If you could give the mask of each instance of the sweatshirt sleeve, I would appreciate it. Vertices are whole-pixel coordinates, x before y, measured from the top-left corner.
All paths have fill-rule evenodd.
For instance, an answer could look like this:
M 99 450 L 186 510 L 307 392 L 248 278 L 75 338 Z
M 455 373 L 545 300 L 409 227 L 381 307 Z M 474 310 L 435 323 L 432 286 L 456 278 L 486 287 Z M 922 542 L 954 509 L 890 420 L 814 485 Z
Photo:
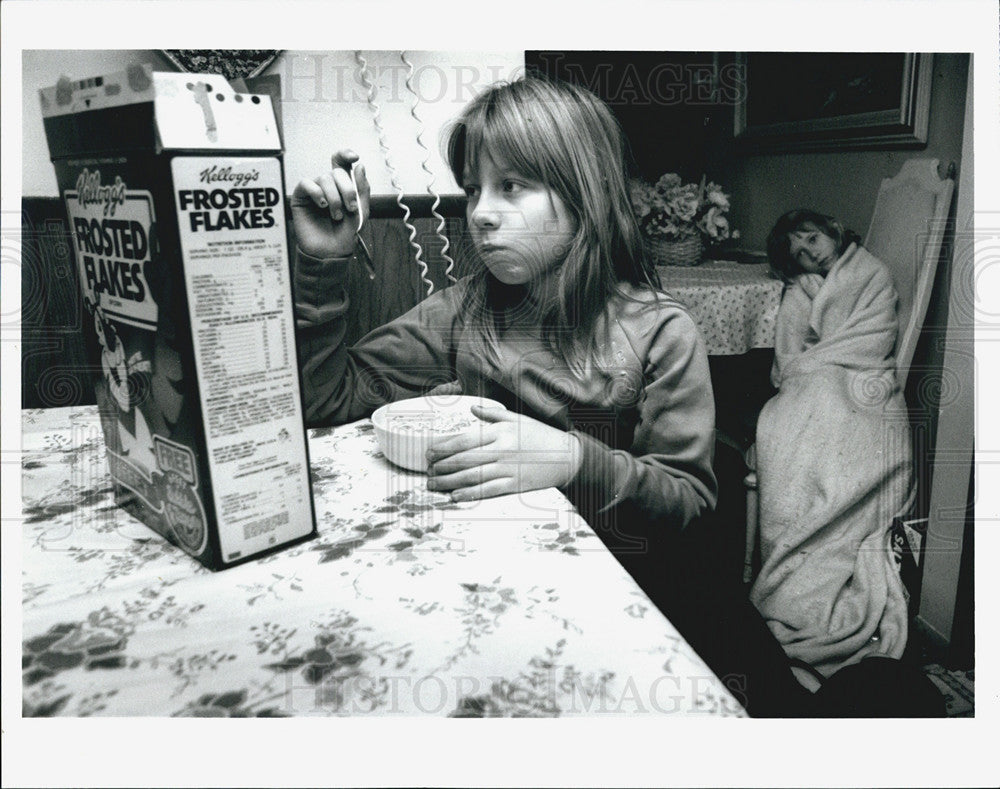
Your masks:
M 589 512 L 605 513 L 626 504 L 646 518 L 680 530 L 716 504 L 717 484 L 712 465 L 714 446 L 714 401 L 706 350 L 701 336 L 689 315 L 681 309 L 671 308 L 644 352 L 644 384 L 639 403 L 639 419 L 629 451 L 615 450 L 595 438 L 575 430 L 584 451 L 578 473 L 565 490 L 573 502 Z
M 306 421 L 309 426 L 341 423 L 364 417 L 384 403 L 423 394 L 435 385 L 454 380 L 454 342 L 461 288 L 457 285 L 434 294 L 395 320 L 372 331 L 351 348 L 345 346 L 346 320 L 349 300 L 346 289 L 350 258 L 315 259 L 298 250 L 295 267 L 295 302 L 296 328 L 304 393 Z

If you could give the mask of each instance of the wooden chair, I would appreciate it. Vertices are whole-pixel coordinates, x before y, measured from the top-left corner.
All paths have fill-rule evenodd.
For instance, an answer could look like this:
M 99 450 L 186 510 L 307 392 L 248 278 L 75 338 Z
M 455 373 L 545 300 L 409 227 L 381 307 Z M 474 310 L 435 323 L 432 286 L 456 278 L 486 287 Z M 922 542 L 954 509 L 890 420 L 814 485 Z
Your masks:
M 871 221 L 863 246 L 889 267 L 898 295 L 899 335 L 895 351 L 897 375 L 901 388 L 905 389 L 914 353 L 929 303 L 954 187 L 952 166 L 944 179 L 938 176 L 938 159 L 912 159 L 904 162 L 898 176 L 882 180 Z M 745 454 L 747 465 L 751 470 L 744 481 L 747 493 L 747 508 L 743 581 L 750 584 L 754 576 L 754 558 L 758 535 L 758 485 L 754 444 Z

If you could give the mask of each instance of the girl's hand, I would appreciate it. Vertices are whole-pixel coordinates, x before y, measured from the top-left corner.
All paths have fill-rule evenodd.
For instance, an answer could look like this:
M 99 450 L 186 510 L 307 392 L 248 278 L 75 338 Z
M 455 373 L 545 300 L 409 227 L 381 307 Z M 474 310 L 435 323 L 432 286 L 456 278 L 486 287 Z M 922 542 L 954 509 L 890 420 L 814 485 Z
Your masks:
M 359 224 L 359 211 L 367 213 L 370 191 L 363 165 L 358 164 L 355 170 L 358 188 L 356 192 L 351 177 L 351 165 L 360 158 L 352 151 L 345 148 L 332 156 L 332 170 L 314 179 L 304 179 L 296 185 L 290 200 L 295 236 L 300 250 L 307 255 L 317 258 L 347 257 L 353 254 L 356 243 L 356 234 Z
M 428 490 L 452 491 L 452 498 L 456 501 L 477 499 L 542 488 L 564 486 L 575 476 L 582 461 L 582 450 L 579 440 L 570 434 L 534 419 L 500 409 L 472 406 L 472 413 L 487 423 L 479 429 L 443 440 L 428 451 L 429 469 Z

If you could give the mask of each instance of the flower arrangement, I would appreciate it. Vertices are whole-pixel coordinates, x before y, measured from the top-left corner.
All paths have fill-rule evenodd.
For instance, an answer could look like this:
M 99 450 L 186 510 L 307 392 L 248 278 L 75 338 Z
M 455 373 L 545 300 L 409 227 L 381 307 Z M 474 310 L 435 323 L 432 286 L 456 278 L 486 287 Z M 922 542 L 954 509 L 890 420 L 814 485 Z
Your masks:
M 702 179 L 700 184 L 684 184 L 678 174 L 668 173 L 659 178 L 655 185 L 639 179 L 632 179 L 629 184 L 631 203 L 642 232 L 649 240 L 682 241 L 695 238 L 700 234 L 711 244 L 739 237 L 739 232 L 731 229 L 725 213 L 729 211 L 730 205 L 728 197 L 719 185 Z

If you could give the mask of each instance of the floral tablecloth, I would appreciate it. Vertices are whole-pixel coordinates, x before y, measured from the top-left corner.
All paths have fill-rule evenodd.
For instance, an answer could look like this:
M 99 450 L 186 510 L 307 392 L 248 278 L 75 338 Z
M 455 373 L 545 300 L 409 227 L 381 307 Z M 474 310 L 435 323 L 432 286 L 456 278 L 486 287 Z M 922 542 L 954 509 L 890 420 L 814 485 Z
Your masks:
M 23 411 L 23 712 L 25 716 L 283 716 L 360 715 L 523 716 L 666 714 L 745 715 L 739 704 L 654 606 L 557 490 L 553 489 L 459 505 L 426 489 L 423 477 L 392 468 L 378 451 L 369 420 L 311 432 L 309 439 L 319 537 L 267 557 L 213 574 L 115 506 L 95 407 Z
M 661 266 L 657 268 L 663 289 L 686 307 L 702 333 L 710 355 L 737 355 L 747 353 L 750 349 L 773 347 L 775 334 L 775 321 L 783 288 L 782 282 L 770 275 L 767 264 L 750 264 L 716 260 L 689 267 Z

